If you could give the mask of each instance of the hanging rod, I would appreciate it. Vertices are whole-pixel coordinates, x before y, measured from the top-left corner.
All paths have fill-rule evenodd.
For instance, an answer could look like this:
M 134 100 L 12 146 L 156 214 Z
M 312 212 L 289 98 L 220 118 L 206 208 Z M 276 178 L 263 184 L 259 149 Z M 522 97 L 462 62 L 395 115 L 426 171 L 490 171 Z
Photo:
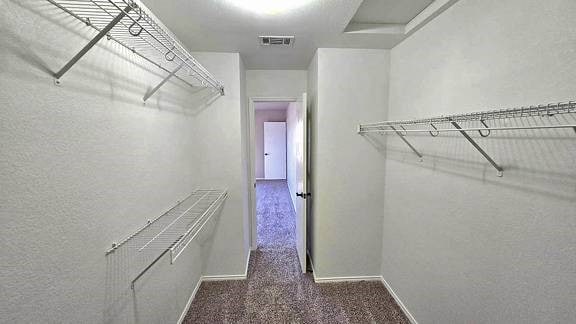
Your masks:
M 174 263 L 178 257 L 195 238 L 200 232 L 203 227 L 222 206 L 224 201 L 227 197 L 227 192 L 225 191 L 219 195 L 217 199 L 213 201 L 203 213 L 190 227 L 186 232 L 177 239 L 173 245 L 169 248 L 171 256 L 171 263 Z
M 362 133 L 371 130 L 380 130 L 389 126 L 404 125 L 402 126 L 413 125 L 426 125 L 442 123 L 476 121 L 486 121 L 498 119 L 529 117 L 549 117 L 560 114 L 572 113 L 576 112 L 576 101 L 568 102 L 516 108 L 495 110 L 435 117 L 430 118 L 409 120 L 385 121 L 381 122 L 360 124 L 357 132 Z M 431 130 L 435 132 L 437 130 Z
M 561 129 L 572 128 L 576 133 L 576 124 L 537 125 L 531 126 L 515 126 L 491 127 L 487 122 L 493 120 L 532 117 L 550 117 L 561 114 L 576 113 L 576 102 L 572 101 L 568 102 L 517 108 L 495 110 L 453 115 L 411 120 L 384 121 L 375 123 L 361 124 L 358 127 L 358 134 L 378 133 L 382 134 L 393 133 L 399 136 L 408 147 L 419 157 L 422 162 L 423 156 L 405 137 L 410 133 L 429 133 L 432 137 L 436 137 L 443 132 L 458 132 L 498 171 L 497 175 L 501 177 L 504 169 L 486 152 L 482 148 L 467 132 L 476 131 L 483 137 L 488 137 L 494 131 L 532 130 L 541 129 Z M 482 127 L 463 127 L 458 123 L 475 121 L 481 123 Z M 434 125 L 434 124 L 450 123 L 454 128 L 439 128 Z M 416 126 L 416 129 L 405 129 L 410 126 Z M 425 129 L 417 128 L 423 125 L 427 127 Z
M 213 206 L 214 202 L 221 203 L 227 196 L 227 190 L 205 189 L 197 189 L 185 198 L 179 201 L 165 212 L 155 218 L 148 221 L 134 232 L 118 242 L 113 242 L 111 248 L 106 251 L 104 255 L 108 255 L 127 245 L 131 248 L 136 248 L 129 242 L 139 241 L 138 247 L 135 251 L 140 252 L 162 240 L 163 238 L 168 236 L 181 238 L 190 229 L 189 225 L 195 220 L 198 213 L 202 214 L 210 211 Z M 176 240 L 172 240 L 174 244 Z
M 66 64 L 54 75 L 56 83 L 60 85 L 60 78 L 71 68 L 96 44 L 105 37 L 116 42 L 168 73 L 167 77 L 142 99 L 145 101 L 165 83 L 170 77 L 175 77 L 193 87 L 207 87 L 224 95 L 224 86 L 198 62 L 167 28 L 138 0 L 47 0 L 72 16 L 98 31 L 97 35 L 87 44 Z
M 170 254 L 170 263 L 173 264 L 180 255 L 199 234 L 205 226 L 223 206 L 227 196 L 227 190 L 205 189 L 197 189 L 184 199 L 168 210 L 152 220 L 148 220 L 146 224 L 118 243 L 113 243 L 111 248 L 105 252 L 106 256 L 111 264 L 124 265 L 128 269 L 116 269 L 116 271 L 127 271 L 130 283 L 130 287 L 134 290 L 135 283 L 167 254 Z
M 476 131 L 480 132 L 485 131 L 495 131 L 518 130 L 548 129 L 553 129 L 572 128 L 576 130 L 576 124 L 564 124 L 562 125 L 549 125 L 531 126 L 509 127 L 489 127 L 473 128 L 451 129 L 439 129 L 437 128 L 424 130 L 414 129 L 404 129 L 400 131 L 392 129 L 374 129 L 361 131 L 358 133 L 398 133 L 396 132 L 405 133 L 424 133 L 449 132 L 472 131 Z M 390 126 L 383 126 L 386 127 L 392 127 Z
M 150 239 L 147 238 L 143 241 L 147 241 L 144 245 L 137 249 L 137 252 L 143 252 L 159 250 L 162 253 L 155 253 L 156 257 L 150 262 L 135 276 L 130 285 L 133 290 L 135 283 L 162 258 L 170 251 L 170 263 L 173 264 L 179 256 L 201 231 L 205 225 L 222 206 L 224 201 L 227 197 L 227 191 L 209 190 L 200 190 L 195 193 L 202 195 L 201 198 L 197 199 L 187 209 L 174 219 L 169 219 L 170 223 L 166 225 L 161 231 Z

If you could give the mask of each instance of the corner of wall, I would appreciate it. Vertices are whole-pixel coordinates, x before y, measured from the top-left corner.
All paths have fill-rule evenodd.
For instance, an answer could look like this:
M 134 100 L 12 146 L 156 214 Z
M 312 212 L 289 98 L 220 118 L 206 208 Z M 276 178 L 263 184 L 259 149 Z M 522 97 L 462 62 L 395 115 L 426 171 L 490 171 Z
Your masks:
M 241 118 L 241 131 L 242 163 L 242 174 L 241 174 L 243 185 L 242 194 L 243 192 L 243 218 L 244 240 L 244 246 L 245 254 L 249 256 L 250 250 L 251 230 L 250 225 L 251 219 L 250 215 L 251 205 L 251 198 L 250 159 L 250 148 L 249 119 L 248 102 L 246 84 L 246 71 L 242 55 L 238 54 L 240 70 L 239 80 L 240 84 Z

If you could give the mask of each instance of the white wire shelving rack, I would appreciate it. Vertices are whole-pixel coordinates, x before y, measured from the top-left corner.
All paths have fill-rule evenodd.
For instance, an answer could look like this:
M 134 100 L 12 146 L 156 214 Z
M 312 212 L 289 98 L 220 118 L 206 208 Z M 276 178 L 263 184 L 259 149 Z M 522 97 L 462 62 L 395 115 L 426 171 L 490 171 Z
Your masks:
M 371 133 L 384 134 L 397 134 L 402 140 L 422 161 L 424 155 L 411 144 L 406 138 L 409 134 L 420 133 L 429 133 L 431 137 L 436 137 L 445 132 L 457 132 L 464 136 L 497 171 L 497 176 L 503 176 L 503 168 L 497 163 L 485 151 L 469 134 L 469 132 L 478 132 L 481 137 L 488 137 L 494 131 L 536 130 L 553 129 L 563 129 L 572 128 L 576 133 L 576 123 L 554 123 L 550 117 L 566 114 L 576 114 L 576 101 L 564 102 L 525 107 L 494 110 L 443 116 L 422 119 L 387 121 L 362 124 L 358 125 L 358 133 L 362 135 Z M 519 126 L 491 126 L 491 121 L 515 119 L 528 117 L 539 118 L 544 122 L 539 125 Z M 477 123 L 478 126 L 468 127 L 461 127 L 462 123 Z M 449 127 L 437 127 L 443 124 Z
M 60 84 L 60 79 L 71 68 L 95 45 L 105 37 L 109 40 L 113 40 L 154 65 L 168 73 L 162 81 L 144 95 L 143 101 L 147 100 L 170 79 L 174 77 L 193 87 L 208 88 L 224 96 L 224 86 L 193 57 L 189 52 L 165 26 L 138 0 L 46 0 L 97 31 L 97 35 L 93 38 L 67 63 L 60 70 L 54 74 L 56 84 Z
M 221 208 L 227 196 L 227 190 L 203 189 L 198 189 L 166 212 L 154 219 L 148 220 L 146 224 L 119 242 L 113 243 L 111 248 L 105 252 L 107 257 L 117 253 L 124 259 L 124 263 L 128 266 L 132 290 L 137 281 L 162 258 L 167 254 L 170 254 L 170 262 L 173 263 L 196 237 L 204 227 Z

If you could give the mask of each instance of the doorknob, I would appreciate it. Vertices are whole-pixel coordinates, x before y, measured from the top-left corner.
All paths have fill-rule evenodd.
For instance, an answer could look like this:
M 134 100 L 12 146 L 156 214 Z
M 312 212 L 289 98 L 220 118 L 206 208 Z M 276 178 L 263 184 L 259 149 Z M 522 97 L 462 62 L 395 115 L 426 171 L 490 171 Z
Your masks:
M 296 196 L 300 197 L 304 199 L 305 199 L 312 194 L 308 193 L 305 193 L 301 192 L 300 193 L 296 193 Z
M 264 153 L 265 156 L 268 156 L 270 154 L 268 153 Z

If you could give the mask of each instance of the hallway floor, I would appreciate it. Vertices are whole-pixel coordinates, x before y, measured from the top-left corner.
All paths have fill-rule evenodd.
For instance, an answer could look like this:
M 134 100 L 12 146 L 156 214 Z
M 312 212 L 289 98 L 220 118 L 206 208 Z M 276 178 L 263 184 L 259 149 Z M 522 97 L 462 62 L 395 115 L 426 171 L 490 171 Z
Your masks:
M 295 245 L 295 217 L 286 181 L 264 181 L 257 182 L 258 249 L 251 254 L 247 280 L 203 282 L 193 302 L 185 319 L 184 323 L 410 323 L 391 296 L 380 282 L 326 283 L 317 285 L 310 274 L 301 272 Z

